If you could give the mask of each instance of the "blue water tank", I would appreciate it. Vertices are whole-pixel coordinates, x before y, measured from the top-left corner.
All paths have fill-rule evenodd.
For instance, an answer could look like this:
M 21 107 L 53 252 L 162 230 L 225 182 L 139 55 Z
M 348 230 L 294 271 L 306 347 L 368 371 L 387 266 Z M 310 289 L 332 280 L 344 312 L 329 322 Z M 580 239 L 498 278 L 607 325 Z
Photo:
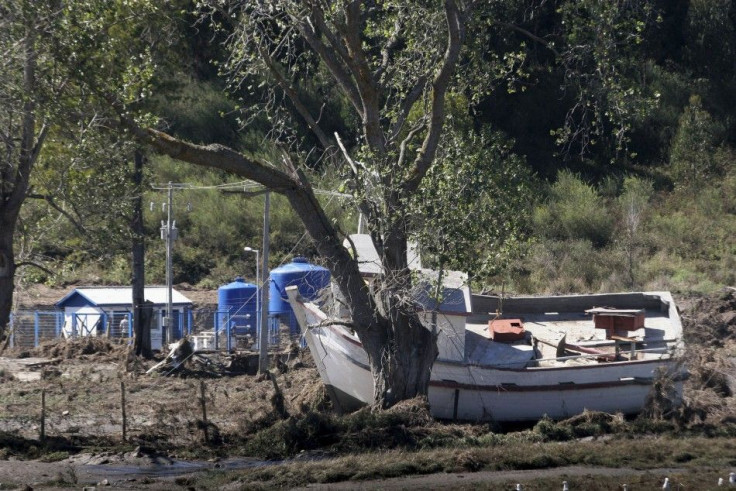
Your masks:
M 316 300 L 320 291 L 330 285 L 330 273 L 326 268 L 311 264 L 304 257 L 295 257 L 292 262 L 270 271 L 269 302 L 269 312 L 271 316 L 277 315 L 290 325 L 291 335 L 299 335 L 299 329 L 288 301 L 285 289 L 289 286 L 297 286 L 300 295 L 307 300 Z
M 222 286 L 218 288 L 218 313 L 219 321 L 216 322 L 218 331 L 226 326 L 225 324 L 229 322 L 230 328 L 234 330 L 234 334 L 241 335 L 250 334 L 255 337 L 257 328 L 258 292 L 257 286 L 247 282 L 241 277 L 237 277 L 233 282 Z

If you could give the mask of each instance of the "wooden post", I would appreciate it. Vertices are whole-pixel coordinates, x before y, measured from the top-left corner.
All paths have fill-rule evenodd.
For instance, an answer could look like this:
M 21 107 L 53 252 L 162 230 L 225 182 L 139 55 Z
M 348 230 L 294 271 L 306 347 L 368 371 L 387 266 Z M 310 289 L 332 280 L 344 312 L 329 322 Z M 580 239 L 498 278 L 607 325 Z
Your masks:
M 41 397 L 41 411 L 40 434 L 40 440 L 42 443 L 45 442 L 45 423 L 46 401 L 46 393 L 45 388 L 42 388 Z
M 200 400 L 202 412 L 202 421 L 204 440 L 205 444 L 207 444 L 209 440 L 208 435 L 208 427 L 206 407 L 206 395 L 205 384 L 204 380 L 200 380 Z
M 126 443 L 127 437 L 127 425 L 126 408 L 125 385 L 123 380 L 120 384 L 121 386 L 121 402 L 122 424 L 122 441 Z

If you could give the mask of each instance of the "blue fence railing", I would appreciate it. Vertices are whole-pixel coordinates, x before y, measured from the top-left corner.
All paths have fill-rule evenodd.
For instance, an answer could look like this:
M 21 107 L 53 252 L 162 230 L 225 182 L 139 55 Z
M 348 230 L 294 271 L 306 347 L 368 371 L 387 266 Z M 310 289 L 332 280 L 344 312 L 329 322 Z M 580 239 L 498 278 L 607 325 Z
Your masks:
M 46 341 L 61 338 L 73 338 L 90 336 L 120 339 L 133 339 L 133 312 L 123 311 L 66 314 L 58 309 L 50 311 L 16 311 L 10 315 L 10 347 L 33 348 Z M 174 337 L 178 339 L 185 336 L 190 336 L 202 345 L 198 348 L 228 351 L 257 347 L 260 336 L 260 324 L 257 313 L 232 313 L 228 311 L 208 310 L 194 310 L 174 311 Z M 276 347 L 296 341 L 300 336 L 299 329 L 291 312 L 277 312 L 268 314 L 268 333 L 267 340 L 269 347 Z M 161 317 L 156 317 L 152 331 L 161 324 Z

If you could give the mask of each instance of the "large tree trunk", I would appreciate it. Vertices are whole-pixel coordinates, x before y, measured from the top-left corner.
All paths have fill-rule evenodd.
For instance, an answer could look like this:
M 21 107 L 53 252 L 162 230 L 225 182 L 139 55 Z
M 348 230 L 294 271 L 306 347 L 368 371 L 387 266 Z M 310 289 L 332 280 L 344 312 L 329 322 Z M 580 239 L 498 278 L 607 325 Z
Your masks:
M 421 323 L 415 314 L 405 313 L 396 309 L 391 319 L 374 324 L 371 329 L 362 331 L 361 340 L 369 358 L 374 382 L 374 407 L 384 409 L 392 406 L 400 401 L 422 395 L 427 396 L 431 370 L 438 353 L 435 335 Z
M 144 329 L 144 316 L 143 312 L 145 297 L 144 240 L 145 233 L 143 223 L 142 198 L 143 191 L 142 187 L 144 156 L 140 151 L 135 151 L 135 158 L 133 179 L 136 198 L 135 198 L 131 223 L 132 243 L 132 288 L 134 335 L 134 344 L 135 354 L 147 358 L 152 358 L 150 338 L 150 329 Z
M 9 323 L 12 306 L 14 287 L 15 265 L 14 261 L 13 238 L 14 223 L 10 224 L 7 221 L 2 215 L 2 208 L 0 207 L 0 235 L 0 344 L 4 340 Z
M 25 96 L 20 119 L 20 142 L 16 167 L 6 162 L 0 170 L 0 339 L 5 337 L 12 308 L 15 276 L 15 259 L 13 245 L 14 235 L 21 206 L 25 199 L 33 166 L 37 159 L 47 133 L 47 127 L 43 127 L 36 135 L 36 104 L 35 100 L 37 56 L 35 43 L 37 34 L 33 25 L 27 25 L 23 42 L 24 51 L 23 68 L 23 87 Z

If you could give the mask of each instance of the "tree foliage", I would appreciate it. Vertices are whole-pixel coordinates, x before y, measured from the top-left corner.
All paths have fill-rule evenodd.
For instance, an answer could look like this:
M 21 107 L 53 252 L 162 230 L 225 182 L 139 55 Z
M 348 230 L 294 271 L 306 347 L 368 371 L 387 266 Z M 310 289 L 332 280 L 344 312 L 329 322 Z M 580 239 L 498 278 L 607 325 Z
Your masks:
M 418 193 L 411 201 L 412 227 L 420 245 L 424 266 L 434 265 L 435 269 L 450 269 L 468 272 L 471 277 L 481 282 L 490 275 L 498 274 L 517 253 L 527 234 L 526 225 L 532 206 L 531 177 L 523 159 L 513 153 L 512 144 L 499 133 L 486 130 L 479 135 L 472 132 L 458 135 L 454 130 L 447 133 L 436 163 L 429 172 Z
M 84 238 L 86 244 L 95 243 L 108 245 L 121 229 L 110 225 L 125 202 L 123 183 L 125 172 L 120 166 L 129 156 L 125 140 L 99 131 L 110 126 L 109 93 L 119 95 L 116 107 L 123 111 L 140 102 L 147 94 L 153 69 L 146 43 L 150 43 L 153 24 L 148 22 L 158 10 L 144 1 L 122 2 L 90 1 L 44 2 L 13 0 L 0 6 L 0 50 L 3 54 L 0 90 L 0 117 L 3 121 L 0 137 L 5 151 L 0 166 L 0 222 L 0 337 L 9 318 L 16 266 L 32 262 L 32 249 L 24 238 L 19 239 L 26 260 L 18 261 L 13 246 L 22 206 L 29 197 L 44 200 L 52 214 L 68 219 L 83 237 L 93 228 L 98 231 Z M 43 214 L 31 209 L 24 217 L 20 231 L 27 233 L 50 223 Z M 108 222 L 95 227 L 93 222 Z
M 646 85 L 635 83 L 644 68 L 636 56 L 644 39 L 645 32 L 654 22 L 654 12 L 650 2 L 626 0 L 605 1 L 584 0 L 562 2 L 558 10 L 561 17 L 562 36 L 561 59 L 564 69 L 565 89 L 572 91 L 571 98 L 574 102 L 568 110 L 564 126 L 555 132 L 558 142 L 568 149 L 575 145 L 581 153 L 587 152 L 589 146 L 599 142 L 613 150 L 617 156 L 627 149 L 633 122 L 642 119 L 656 104 L 658 96 L 650 93 Z

